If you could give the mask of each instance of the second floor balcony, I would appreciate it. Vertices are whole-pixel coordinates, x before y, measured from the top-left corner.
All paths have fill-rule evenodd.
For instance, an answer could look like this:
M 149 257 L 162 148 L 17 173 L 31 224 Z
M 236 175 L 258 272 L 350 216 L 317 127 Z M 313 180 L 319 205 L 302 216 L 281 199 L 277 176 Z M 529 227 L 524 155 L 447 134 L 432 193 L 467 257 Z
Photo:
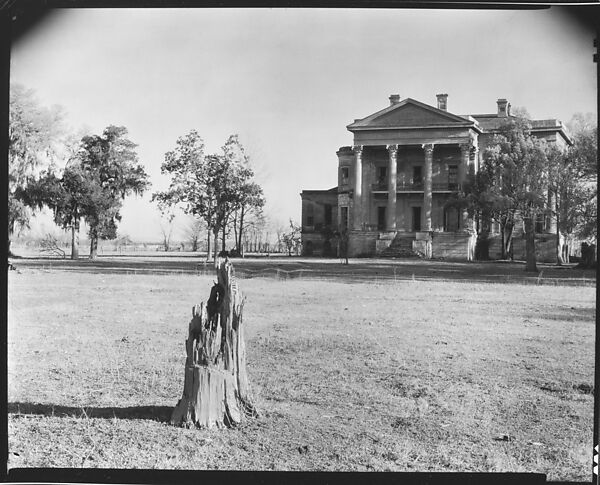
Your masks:
M 424 182 L 411 182 L 407 183 L 398 181 L 396 188 L 397 193 L 418 192 L 424 192 Z M 460 189 L 460 185 L 456 182 L 434 182 L 432 185 L 432 192 L 454 192 Z M 374 192 L 388 192 L 388 186 L 387 181 L 381 181 L 376 183 L 372 184 L 371 189 Z

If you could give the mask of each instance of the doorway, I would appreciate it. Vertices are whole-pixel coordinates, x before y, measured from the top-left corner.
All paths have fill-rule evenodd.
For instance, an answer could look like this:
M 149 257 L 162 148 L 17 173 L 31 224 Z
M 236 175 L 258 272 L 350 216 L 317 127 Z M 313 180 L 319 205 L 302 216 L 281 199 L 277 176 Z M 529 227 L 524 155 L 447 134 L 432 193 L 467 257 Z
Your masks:
M 386 222 L 386 207 L 384 206 L 379 206 L 377 212 L 377 227 L 379 231 L 381 231 L 385 230 Z
M 450 207 L 445 209 L 444 231 L 450 232 L 454 232 L 459 230 L 459 224 L 460 220 L 459 215 L 459 211 L 454 207 Z
M 412 231 L 417 232 L 421 231 L 421 207 L 419 206 L 415 206 L 417 207 L 412 207 Z

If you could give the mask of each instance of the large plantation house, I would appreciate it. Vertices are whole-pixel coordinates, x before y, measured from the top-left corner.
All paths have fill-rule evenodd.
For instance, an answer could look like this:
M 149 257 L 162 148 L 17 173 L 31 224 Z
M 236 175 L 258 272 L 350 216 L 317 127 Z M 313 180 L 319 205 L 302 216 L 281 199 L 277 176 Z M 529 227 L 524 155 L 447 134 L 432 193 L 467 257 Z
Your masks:
M 389 106 L 364 118 L 356 120 L 346 127 L 353 135 L 353 144 L 338 149 L 338 185 L 328 190 L 306 190 L 302 191 L 302 253 L 334 256 L 339 252 L 339 240 L 347 241 L 348 256 L 375 255 L 399 256 L 418 253 L 425 257 L 461 259 L 474 259 L 477 225 L 467 212 L 445 204 L 469 175 L 478 172 L 483 151 L 491 142 L 494 134 L 511 115 L 510 105 L 506 99 L 498 99 L 496 112 L 488 114 L 456 115 L 448 111 L 448 95 L 437 94 L 437 107 L 409 98 L 401 100 L 398 95 L 390 95 Z M 572 143 L 562 123 L 556 119 L 532 120 L 532 134 L 560 147 L 566 147 Z M 537 222 L 539 260 L 553 261 L 556 257 L 556 219 L 551 216 Z M 500 255 L 500 240 L 497 227 L 492 226 L 489 253 L 492 258 Z M 513 244 L 514 257 L 518 259 L 525 250 L 524 240 L 517 231 Z

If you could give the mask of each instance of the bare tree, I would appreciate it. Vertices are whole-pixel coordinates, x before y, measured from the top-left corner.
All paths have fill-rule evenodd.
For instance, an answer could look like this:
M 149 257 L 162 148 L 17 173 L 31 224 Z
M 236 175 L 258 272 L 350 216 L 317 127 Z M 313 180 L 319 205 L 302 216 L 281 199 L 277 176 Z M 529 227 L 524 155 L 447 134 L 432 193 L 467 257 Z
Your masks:
M 281 240 L 288 252 L 288 256 L 292 256 L 292 252 L 298 255 L 301 242 L 301 228 L 297 223 L 296 225 L 290 217 L 289 224 L 289 230 L 281 235 Z
M 162 238 L 162 245 L 165 252 L 167 252 L 170 250 L 170 246 L 174 225 L 175 214 L 171 211 L 161 211 L 161 217 L 159 222 Z
M 48 233 L 44 237 L 40 243 L 40 252 L 47 253 L 52 255 L 59 256 L 64 259 L 66 255 L 65 251 L 61 247 L 62 244 L 55 235 Z
M 193 252 L 197 252 L 199 248 L 200 241 L 205 231 L 207 230 L 206 225 L 201 219 L 197 217 L 191 216 L 187 225 L 185 233 L 186 240 L 190 243 Z

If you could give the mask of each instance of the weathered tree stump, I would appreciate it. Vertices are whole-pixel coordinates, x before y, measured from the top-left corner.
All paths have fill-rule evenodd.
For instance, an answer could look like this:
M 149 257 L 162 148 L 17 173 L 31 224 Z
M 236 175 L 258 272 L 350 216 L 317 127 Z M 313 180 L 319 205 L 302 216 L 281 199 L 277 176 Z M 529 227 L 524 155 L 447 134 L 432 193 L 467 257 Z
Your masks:
M 177 425 L 205 427 L 220 426 L 233 426 L 241 422 L 244 416 L 257 414 L 249 396 L 249 388 L 246 370 L 246 362 L 242 315 L 244 299 L 238 289 L 234 276 L 233 267 L 227 258 L 218 258 L 216 267 L 217 275 L 217 283 L 213 286 L 208 302 L 194 306 L 192 312 L 193 317 L 189 325 L 189 334 L 186 343 L 187 358 L 186 360 L 183 395 L 172 413 L 171 423 Z

